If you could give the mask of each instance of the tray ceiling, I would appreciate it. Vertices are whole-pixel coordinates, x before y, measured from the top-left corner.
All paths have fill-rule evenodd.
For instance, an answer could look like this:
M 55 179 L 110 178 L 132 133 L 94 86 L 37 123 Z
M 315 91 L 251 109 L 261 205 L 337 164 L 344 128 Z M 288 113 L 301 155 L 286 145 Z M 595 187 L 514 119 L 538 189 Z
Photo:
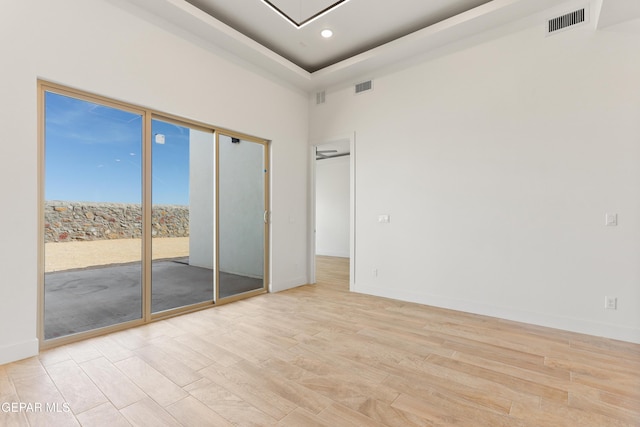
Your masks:
M 187 0 L 193 5 L 309 72 L 316 71 L 456 15 L 490 2 L 490 0 L 354 0 L 344 1 L 322 0 Z M 325 29 L 333 30 L 333 37 L 326 39 L 319 34 Z M 306 22 L 319 14 L 323 15 L 311 22 Z

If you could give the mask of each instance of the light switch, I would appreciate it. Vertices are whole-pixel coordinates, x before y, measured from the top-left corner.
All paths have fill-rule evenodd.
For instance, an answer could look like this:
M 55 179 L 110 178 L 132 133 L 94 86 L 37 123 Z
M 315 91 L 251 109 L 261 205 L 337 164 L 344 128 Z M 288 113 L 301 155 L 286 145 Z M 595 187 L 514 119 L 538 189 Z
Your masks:
M 378 222 L 381 223 L 389 223 L 390 221 L 390 216 L 387 214 L 383 214 L 385 215 L 379 215 L 378 218 Z
M 617 213 L 607 213 L 605 217 L 607 226 L 617 226 L 618 224 L 618 220 Z

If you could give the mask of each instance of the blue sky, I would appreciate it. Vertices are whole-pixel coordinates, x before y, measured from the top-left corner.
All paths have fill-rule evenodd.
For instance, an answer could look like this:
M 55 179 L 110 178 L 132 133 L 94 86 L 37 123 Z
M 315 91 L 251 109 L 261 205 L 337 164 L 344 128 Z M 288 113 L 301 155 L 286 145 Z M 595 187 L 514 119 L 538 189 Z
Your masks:
M 48 92 L 45 101 L 45 200 L 52 200 L 133 203 L 142 203 L 142 116 L 128 112 Z M 152 193 L 153 203 L 189 205 L 189 128 L 154 120 L 151 133 L 165 135 L 165 144 L 152 144 Z

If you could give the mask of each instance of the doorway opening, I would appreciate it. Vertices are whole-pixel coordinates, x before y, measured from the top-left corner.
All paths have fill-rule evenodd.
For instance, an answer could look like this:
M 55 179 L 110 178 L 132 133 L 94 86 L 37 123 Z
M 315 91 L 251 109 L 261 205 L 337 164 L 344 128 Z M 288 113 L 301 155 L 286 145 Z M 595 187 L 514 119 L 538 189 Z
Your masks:
M 345 280 L 347 272 L 351 290 L 355 284 L 355 183 L 355 136 L 349 135 L 318 143 L 312 147 L 311 214 L 312 218 L 311 253 L 311 283 L 315 283 L 319 279 L 325 281 L 331 277 L 316 277 L 317 265 L 321 264 L 323 268 L 317 271 L 331 271 L 331 265 Z

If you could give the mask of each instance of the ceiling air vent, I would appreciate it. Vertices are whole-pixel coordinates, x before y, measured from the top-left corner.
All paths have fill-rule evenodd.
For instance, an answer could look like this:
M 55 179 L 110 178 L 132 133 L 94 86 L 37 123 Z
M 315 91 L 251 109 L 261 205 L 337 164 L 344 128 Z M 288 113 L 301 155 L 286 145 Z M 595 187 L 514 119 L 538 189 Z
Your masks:
M 583 23 L 587 22 L 588 17 L 586 8 L 582 8 L 555 18 L 549 19 L 547 29 L 547 35 L 554 34 L 558 32 Z
M 368 81 L 362 82 L 355 85 L 355 93 L 358 94 L 372 89 L 372 81 L 370 80 Z
M 317 105 L 324 104 L 326 101 L 326 91 L 316 92 L 316 103 Z

